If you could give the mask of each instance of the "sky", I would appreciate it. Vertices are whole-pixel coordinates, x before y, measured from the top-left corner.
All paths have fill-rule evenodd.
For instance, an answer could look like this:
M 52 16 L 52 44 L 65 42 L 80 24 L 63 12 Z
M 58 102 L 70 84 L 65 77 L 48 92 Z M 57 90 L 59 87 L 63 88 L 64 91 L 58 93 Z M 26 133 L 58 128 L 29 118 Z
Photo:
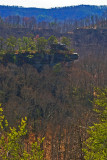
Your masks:
M 84 4 L 89 5 L 87 4 L 94 5 L 107 5 L 107 0 L 0 0 L 0 5 L 7 5 L 14 6 L 12 5 L 17 6 L 30 7 L 45 8 L 50 8 L 59 7 L 68 6 L 77 5 Z

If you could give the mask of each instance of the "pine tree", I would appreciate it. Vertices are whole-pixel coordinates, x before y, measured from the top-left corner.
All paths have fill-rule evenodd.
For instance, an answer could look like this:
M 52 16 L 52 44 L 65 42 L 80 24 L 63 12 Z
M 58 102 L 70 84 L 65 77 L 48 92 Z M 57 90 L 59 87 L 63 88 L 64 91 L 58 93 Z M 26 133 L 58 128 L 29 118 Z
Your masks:
M 36 142 L 31 143 L 29 151 L 28 152 L 25 146 L 25 136 L 27 135 L 27 131 L 26 127 L 27 123 L 27 119 L 26 116 L 24 120 L 22 117 L 21 123 L 18 127 L 18 129 L 14 128 L 16 127 L 11 128 L 10 126 L 9 131 L 6 131 L 7 126 L 8 128 L 8 123 L 3 114 L 3 110 L 0 106 L 0 159 L 5 160 L 43 160 L 43 150 L 41 149 L 41 145 L 44 139 L 43 137 L 41 141 L 39 138 L 38 142 L 34 141 Z
M 89 138 L 86 140 L 84 149 L 83 150 L 85 154 L 84 158 L 86 159 L 84 160 L 106 160 L 107 158 L 107 89 L 102 90 L 98 89 L 97 90 L 96 92 L 97 98 L 95 98 L 94 103 L 95 107 L 94 111 L 98 113 L 99 117 L 99 123 L 92 125 L 94 126 L 89 127 L 88 131 L 89 135 Z

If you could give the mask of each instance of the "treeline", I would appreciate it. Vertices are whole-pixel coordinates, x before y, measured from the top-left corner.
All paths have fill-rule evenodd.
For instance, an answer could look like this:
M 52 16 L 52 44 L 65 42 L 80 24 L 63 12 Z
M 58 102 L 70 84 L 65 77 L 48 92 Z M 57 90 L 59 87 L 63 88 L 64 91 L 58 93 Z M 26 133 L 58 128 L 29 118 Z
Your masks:
M 60 39 L 60 44 L 55 36 L 51 36 L 47 39 L 44 37 L 39 37 L 39 35 L 36 35 L 36 37 L 32 36 L 33 37 L 26 37 L 18 38 L 18 39 L 12 36 L 6 39 L 0 37 L 0 63 L 6 65 L 10 62 L 15 64 L 18 66 L 20 66 L 24 64 L 30 64 L 35 67 L 38 71 L 41 71 L 44 67 L 46 65 L 53 66 L 57 64 L 58 63 L 62 63 L 73 61 L 77 59 L 78 59 L 78 54 L 73 54 L 73 48 L 71 51 L 70 46 L 70 39 L 62 36 Z
M 56 44 L 58 43 L 58 39 L 53 35 L 51 36 L 47 39 L 44 37 L 39 37 L 39 35 L 35 35 L 37 36 L 35 38 L 32 34 L 32 37 L 25 37 L 25 36 L 22 38 L 18 38 L 18 39 L 13 36 L 9 37 L 10 38 L 5 39 L 2 37 L 0 37 L 0 55 L 6 54 L 6 53 L 10 54 L 14 53 L 18 54 L 19 53 L 37 53 L 35 52 L 44 53 L 49 53 L 52 44 Z M 60 42 L 64 44 L 69 47 L 70 47 L 70 39 L 66 37 L 61 36 L 63 37 L 60 38 Z
M 74 29 L 78 27 L 87 27 L 91 28 L 95 26 L 96 24 L 98 28 L 99 27 L 102 27 L 106 25 L 107 23 L 107 13 L 105 12 L 106 13 L 102 15 L 104 16 L 99 17 L 98 15 L 94 15 L 87 17 L 83 19 L 73 20 L 67 20 L 63 22 L 58 22 L 60 21 L 56 20 L 52 22 L 43 21 L 41 22 L 37 22 L 36 18 L 34 17 L 28 17 L 12 16 L 8 16 L 4 19 L 4 23 L 12 25 L 16 27 L 28 28 L 33 29 L 39 29 L 37 28 L 46 29 L 52 29 L 57 30 L 60 26 L 62 30 L 63 30 L 65 26 L 65 29 L 69 28 Z
M 100 6 L 84 5 L 79 5 L 77 6 L 63 7 L 47 9 L 37 8 L 28 8 L 13 6 L 0 6 L 1 14 L 1 16 L 5 18 L 5 17 L 9 16 L 18 15 L 21 17 L 36 17 L 37 22 L 44 21 L 50 22 L 55 20 L 56 18 L 59 21 L 64 21 L 68 19 L 72 20 L 76 19 L 77 20 L 83 19 L 90 16 L 95 15 L 101 16 L 106 12 L 107 6 Z
M 106 10 L 105 13 L 101 16 L 96 15 L 98 14 L 92 15 L 91 15 L 87 17 L 80 19 L 74 19 L 76 20 L 67 19 L 63 21 L 60 21 L 57 19 L 54 20 L 49 22 L 45 20 L 38 22 L 34 16 L 32 17 L 23 17 L 14 15 L 8 16 L 5 18 L 0 18 L 0 25 L 3 25 L 5 27 L 22 28 L 26 28 L 34 31 L 40 29 L 38 30 L 42 29 L 53 30 L 56 32 L 61 33 L 65 33 L 70 32 L 75 29 L 80 28 L 107 28 L 107 15 Z

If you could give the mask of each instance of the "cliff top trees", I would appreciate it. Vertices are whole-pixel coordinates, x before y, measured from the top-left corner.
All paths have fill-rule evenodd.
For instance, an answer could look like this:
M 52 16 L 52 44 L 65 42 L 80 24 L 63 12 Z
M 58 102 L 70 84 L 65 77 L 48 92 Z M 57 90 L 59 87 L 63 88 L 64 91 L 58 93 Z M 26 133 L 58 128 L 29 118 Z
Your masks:
M 71 45 L 70 44 L 70 40 L 66 37 L 63 36 L 61 40 L 61 43 L 65 44 L 67 46 Z
M 54 43 L 58 43 L 58 42 L 57 38 L 53 35 L 49 37 L 48 40 L 49 45 L 52 45 Z
M 47 45 L 47 41 L 44 37 L 40 37 L 39 39 L 38 37 L 36 44 L 38 51 L 38 52 L 43 53 L 44 53 Z
M 0 37 L 0 51 L 3 49 L 4 41 L 3 37 Z
M 16 45 L 16 38 L 13 36 L 9 37 L 11 38 L 7 38 L 6 43 L 7 48 L 7 52 L 14 52 Z

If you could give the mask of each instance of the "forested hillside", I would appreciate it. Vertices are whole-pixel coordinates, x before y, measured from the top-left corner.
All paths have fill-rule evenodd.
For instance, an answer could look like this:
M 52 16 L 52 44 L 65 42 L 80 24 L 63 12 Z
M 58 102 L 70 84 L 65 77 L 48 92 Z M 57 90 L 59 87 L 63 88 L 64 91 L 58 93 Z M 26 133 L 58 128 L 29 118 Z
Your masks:
M 35 155 L 42 159 L 51 160 L 90 160 L 90 156 L 92 159 L 94 151 L 94 159 L 100 157 L 105 160 L 106 154 L 105 150 L 106 146 L 105 138 L 107 134 L 105 129 L 106 121 L 107 68 L 107 30 L 106 7 L 86 6 L 69 7 L 46 10 L 42 9 L 24 8 L 1 6 L 0 31 L 0 113 L 0 150 L 2 157 L 5 156 L 4 160 L 7 158 L 10 159 L 15 157 L 19 160 L 22 158 L 25 160 L 27 156 L 32 158 L 34 160 Z M 48 12 L 55 12 L 53 19 L 59 17 L 60 21 L 60 12 L 68 10 L 64 14 L 69 18 L 71 10 L 75 9 L 74 22 L 70 20 L 62 22 L 55 21 L 51 23 L 44 21 L 36 21 L 32 14 L 32 10 L 38 16 L 40 11 L 46 15 L 51 16 Z M 81 20 L 77 20 L 83 17 L 87 7 L 89 9 L 87 13 L 93 15 L 90 19 L 85 18 Z M 40 141 L 39 146 L 35 141 L 39 138 L 41 139 L 45 137 L 44 141 Z M 93 126 L 91 131 L 87 133 L 88 126 Z M 99 149 L 94 144 L 97 140 Z M 102 132 L 98 137 L 99 128 Z M 92 142 L 93 136 L 96 141 Z M 34 148 L 38 147 L 37 152 Z M 94 108 L 97 112 L 92 111 Z M 78 18 L 76 12 L 80 16 Z M 64 21 L 67 17 L 63 17 Z M 11 129 L 10 126 L 16 128 Z M 98 125 L 93 124 L 98 122 Z M 14 144 L 20 144 L 18 146 Z M 82 11 L 80 15 L 80 10 Z M 4 116 L 2 116 L 2 111 Z M 9 128 L 7 122 L 8 120 Z
M 107 10 L 107 6 L 99 6 L 101 7 L 95 6 L 85 5 L 82 5 L 78 6 L 73 6 L 69 7 L 55 8 L 48 9 L 32 8 L 27 8 L 11 6 L 0 6 L 0 16 L 3 17 L 13 16 L 28 17 L 34 17 L 39 21 L 43 21 L 43 20 L 47 21 L 51 21 L 55 20 L 55 19 L 59 21 L 59 20 L 62 21 L 70 19 L 71 20 L 77 20 L 81 19 L 94 15 L 100 16 L 104 15 L 106 10 Z

